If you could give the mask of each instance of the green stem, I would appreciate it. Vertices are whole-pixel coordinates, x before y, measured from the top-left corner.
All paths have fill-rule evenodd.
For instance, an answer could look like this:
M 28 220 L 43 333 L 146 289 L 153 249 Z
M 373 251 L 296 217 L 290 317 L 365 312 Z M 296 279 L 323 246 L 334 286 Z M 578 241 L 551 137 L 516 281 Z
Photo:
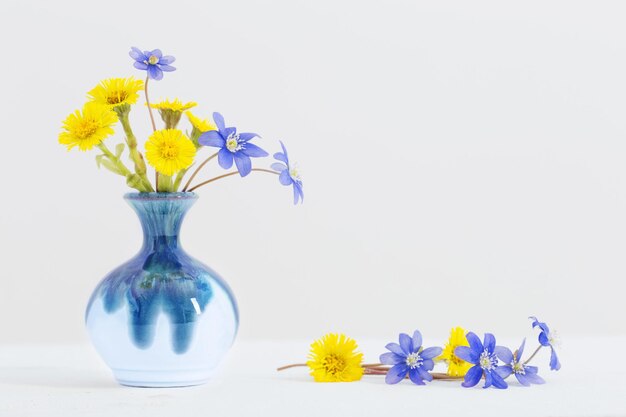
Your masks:
M 205 181 L 198 184 L 188 190 L 189 192 L 193 192 L 196 189 L 202 186 L 218 180 L 224 178 L 239 174 L 239 172 L 238 171 L 234 171 L 229 173 L 218 176 Z M 277 175 L 279 175 L 279 173 L 275 171 L 266 169 L 258 168 L 254 168 L 250 171 L 264 172 L 271 173 Z
M 174 192 L 175 190 L 173 186 L 172 180 L 172 176 L 162 175 L 164 174 L 159 174 L 159 185 L 157 189 L 157 192 Z
M 137 150 L 137 140 L 131 128 L 129 120 L 129 115 L 130 107 L 125 111 L 119 111 L 118 114 L 126 136 L 126 142 L 129 149 L 129 155 L 134 164 L 135 171 L 140 178 L 145 189 L 146 189 L 150 192 L 154 191 L 147 177 L 147 168 L 142 154 Z
M 113 163 L 115 167 L 119 172 L 119 174 L 125 177 L 127 184 L 131 187 L 136 189 L 141 192 L 148 192 L 145 187 L 138 175 L 133 173 L 124 165 L 122 161 L 109 150 L 104 143 L 99 143 L 98 147 L 109 160 Z
M 183 191 L 186 191 L 197 174 L 206 164 L 218 155 L 218 153 L 216 152 L 203 161 L 193 173 L 187 182 L 184 188 L 183 187 Z

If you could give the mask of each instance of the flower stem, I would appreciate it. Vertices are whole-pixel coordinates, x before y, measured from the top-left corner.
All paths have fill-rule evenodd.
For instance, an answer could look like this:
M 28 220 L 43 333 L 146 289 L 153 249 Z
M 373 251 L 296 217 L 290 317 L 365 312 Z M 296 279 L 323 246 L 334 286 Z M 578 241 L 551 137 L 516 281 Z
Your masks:
M 280 371 L 295 367 L 304 367 L 308 365 L 304 364 L 291 364 L 289 365 L 288 365 L 277 368 L 277 371 Z
M 210 161 L 218 155 L 218 153 L 216 152 L 203 161 L 195 170 L 192 174 L 190 178 L 188 180 L 184 188 L 183 187 L 183 192 L 187 190 L 187 189 L 190 185 L 191 182 L 195 177 L 200 170 Z
M 193 192 L 196 189 L 202 186 L 218 180 L 224 178 L 234 175 L 239 174 L 239 172 L 238 171 L 234 171 L 229 173 L 218 176 L 205 181 L 198 184 L 188 190 L 189 192 Z M 279 173 L 275 171 L 267 169 L 257 168 L 253 168 L 251 171 L 265 172 L 270 173 L 277 175 L 279 175 Z
M 540 345 L 539 345 L 535 351 L 532 354 L 524 363 L 524 365 L 530 362 L 534 357 L 541 349 L 544 346 Z
M 127 184 L 131 187 L 136 189 L 141 192 L 148 192 L 143 183 L 138 175 L 133 173 L 125 166 L 121 160 L 108 149 L 104 143 L 97 144 L 98 147 L 112 164 L 115 168 L 118 174 L 125 177 Z
M 157 131 L 155 121 L 149 99 L 148 90 L 149 75 L 148 75 L 145 82 L 144 86 L 144 90 L 146 101 L 153 130 L 153 131 Z M 159 187 L 159 173 L 155 171 L 155 187 L 158 191 Z
M 140 177 L 145 189 L 149 192 L 154 191 L 147 177 L 146 165 L 142 154 L 137 149 L 137 141 L 131 128 L 129 120 L 129 115 L 130 107 L 127 109 L 117 112 L 126 136 L 126 142 L 129 149 L 129 154 L 131 159 L 134 163 L 135 171 L 139 177 Z

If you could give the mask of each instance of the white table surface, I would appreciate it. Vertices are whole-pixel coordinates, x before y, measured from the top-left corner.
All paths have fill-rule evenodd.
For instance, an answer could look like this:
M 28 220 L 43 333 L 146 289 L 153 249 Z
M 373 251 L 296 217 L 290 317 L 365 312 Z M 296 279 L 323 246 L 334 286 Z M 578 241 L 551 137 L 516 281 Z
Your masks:
M 313 382 L 304 367 L 276 373 L 275 368 L 280 365 L 301 361 L 306 358 L 309 341 L 265 342 L 237 342 L 212 382 L 202 386 L 183 388 L 155 389 L 122 387 L 115 383 L 109 372 L 90 345 L 48 346 L 0 346 L 0 417 L 41 416 L 134 416 L 167 417 L 200 416 L 354 416 L 411 415 L 434 416 L 588 416 L 626 416 L 626 338 L 570 339 L 559 354 L 563 367 L 558 373 L 547 370 L 548 351 L 544 350 L 539 356 L 540 374 L 548 381 L 545 385 L 526 388 L 509 379 L 510 387 L 505 391 L 461 388 L 456 381 L 435 381 L 427 386 L 415 386 L 407 381 L 395 386 L 385 385 L 383 376 L 365 376 L 360 382 L 335 384 Z M 386 341 L 369 341 L 360 345 L 367 362 L 374 361 Z

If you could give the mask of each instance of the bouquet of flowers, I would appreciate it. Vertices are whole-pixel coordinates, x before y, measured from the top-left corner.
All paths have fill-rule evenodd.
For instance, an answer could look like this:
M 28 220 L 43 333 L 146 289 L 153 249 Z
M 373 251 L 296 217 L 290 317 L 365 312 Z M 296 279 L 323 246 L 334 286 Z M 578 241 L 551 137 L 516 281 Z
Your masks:
M 105 79 L 87 93 L 88 102 L 65 119 L 59 138 L 59 143 L 67 146 L 68 150 L 76 147 L 83 152 L 96 148 L 100 151 L 96 158 L 97 165 L 125 178 L 127 185 L 140 192 L 190 192 L 209 183 L 238 174 L 243 178 L 254 171 L 277 175 L 281 185 L 292 187 L 295 205 L 304 199 L 302 180 L 295 166 L 291 164 L 284 144 L 280 142 L 281 150 L 273 155 L 276 161 L 267 168 L 252 167 L 252 158 L 268 157 L 269 153 L 251 141 L 260 136 L 255 133 L 240 132 L 234 127 L 227 127 L 223 116 L 217 112 L 213 113 L 212 120 L 202 119 L 189 110 L 196 106 L 196 102 L 183 102 L 177 99 L 151 103 L 148 94 L 149 80 L 161 80 L 166 72 L 175 71 L 173 56 L 165 55 L 158 49 L 146 51 L 133 47 L 129 53 L 135 68 L 146 72 L 145 81 L 133 77 Z M 153 132 L 146 140 L 143 154 L 129 122 L 129 113 L 138 100 L 143 90 Z M 215 158 L 222 169 L 230 170 L 233 166 L 237 169 L 195 184 L 194 178 L 204 166 Z M 104 141 L 115 133 L 114 126 L 119 122 L 123 130 L 125 140 L 112 147 L 106 145 Z M 217 150 L 203 159 L 187 177 L 199 154 L 207 147 Z M 184 132 L 178 126 L 184 112 L 192 130 Z M 158 110 L 163 123 L 162 128 L 158 128 L 152 110 Z M 153 184 L 149 178 L 146 161 L 155 171 Z M 131 167 L 122 162 L 126 151 Z

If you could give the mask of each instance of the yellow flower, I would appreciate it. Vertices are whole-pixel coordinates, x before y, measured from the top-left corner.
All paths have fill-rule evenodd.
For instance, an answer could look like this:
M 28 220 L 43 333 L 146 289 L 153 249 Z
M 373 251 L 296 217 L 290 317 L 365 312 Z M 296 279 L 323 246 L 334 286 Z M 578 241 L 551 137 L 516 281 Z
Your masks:
M 460 327 L 456 327 L 451 330 L 449 339 L 446 344 L 442 353 L 436 360 L 444 360 L 448 365 L 447 374 L 451 376 L 464 376 L 472 365 L 469 363 L 464 361 L 455 355 L 454 352 L 455 348 L 459 346 L 469 346 L 466 336 L 466 331 Z
M 170 176 L 177 172 L 190 166 L 193 162 L 196 153 L 196 149 L 192 141 L 184 135 L 182 131 L 175 129 L 166 129 L 154 132 L 149 138 L 145 145 L 146 151 L 146 157 L 150 165 L 163 175 Z
M 102 81 L 88 93 L 88 98 L 92 101 L 113 107 L 125 104 L 135 104 L 139 96 L 138 92 L 144 88 L 143 80 L 139 80 L 132 77 L 126 78 L 110 78 Z
M 99 144 L 107 137 L 113 134 L 114 130 L 111 126 L 118 121 L 118 117 L 109 107 L 98 103 L 88 102 L 83 107 L 82 112 L 78 110 L 71 114 L 64 120 L 63 125 L 64 130 L 59 136 L 59 143 L 67 146 L 69 150 L 76 146 L 82 151 L 90 150 L 95 146 Z
M 186 111 L 185 114 L 195 130 L 196 129 L 201 132 L 206 132 L 212 130 L 217 130 L 217 127 L 211 122 L 207 119 L 202 119 L 196 116 L 190 111 Z
M 342 334 L 329 333 L 312 343 L 310 352 L 308 358 L 307 365 L 311 371 L 310 373 L 316 382 L 347 382 L 360 380 L 363 374 L 363 369 L 361 365 L 363 354 L 354 351 L 358 348 L 356 341 Z
M 155 109 L 162 110 L 167 110 L 181 112 L 185 111 L 196 106 L 198 104 L 194 102 L 190 102 L 183 104 L 179 99 L 175 99 L 171 102 L 167 99 L 158 103 L 150 104 L 150 107 Z

